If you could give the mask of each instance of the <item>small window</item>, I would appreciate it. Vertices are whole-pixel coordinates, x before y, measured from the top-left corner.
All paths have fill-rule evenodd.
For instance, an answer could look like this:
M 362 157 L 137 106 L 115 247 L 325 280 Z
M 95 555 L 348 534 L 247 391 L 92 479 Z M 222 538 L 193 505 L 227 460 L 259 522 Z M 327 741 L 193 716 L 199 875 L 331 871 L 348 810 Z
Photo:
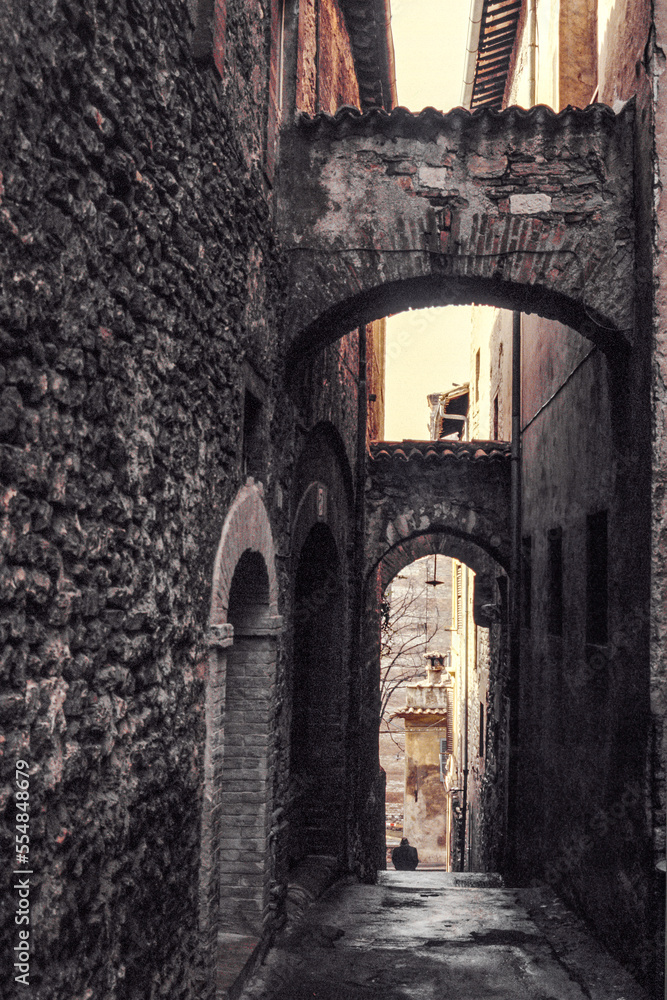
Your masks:
M 242 455 L 244 476 L 258 477 L 262 467 L 262 441 L 261 424 L 262 406 L 261 402 L 253 393 L 246 389 L 244 404 Z
M 440 775 L 441 780 L 444 780 L 447 770 L 448 746 L 448 739 L 440 739 L 440 751 L 439 755 Z
M 475 366 L 475 401 L 478 402 L 479 400 L 479 385 L 480 379 L 481 357 L 480 355 L 481 349 L 478 349 L 476 353 Z
M 493 440 L 499 440 L 499 401 L 498 394 L 496 391 L 493 401 Z
M 586 586 L 586 643 L 602 645 L 608 642 L 608 524 L 607 511 L 602 511 L 587 516 L 586 534 L 587 579 Z
M 530 536 L 526 536 L 522 540 L 521 590 L 522 603 L 521 604 L 521 620 L 524 628 L 530 629 L 532 624 L 532 540 Z
M 485 723 L 485 711 L 484 704 L 480 702 L 479 711 L 479 751 L 478 755 L 480 758 L 484 757 L 485 747 L 485 731 L 484 727 Z
M 560 527 L 549 530 L 548 535 L 548 614 L 547 627 L 550 634 L 561 637 L 563 633 L 563 563 L 562 540 L 562 531 Z

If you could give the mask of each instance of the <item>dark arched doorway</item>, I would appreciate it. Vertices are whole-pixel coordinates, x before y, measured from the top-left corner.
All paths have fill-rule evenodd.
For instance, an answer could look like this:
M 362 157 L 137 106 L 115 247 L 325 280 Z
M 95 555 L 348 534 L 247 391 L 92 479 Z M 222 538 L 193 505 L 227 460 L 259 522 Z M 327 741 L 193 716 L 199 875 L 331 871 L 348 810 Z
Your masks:
M 338 552 L 332 532 L 326 523 L 316 523 L 310 530 L 301 549 L 296 570 L 294 598 L 294 664 L 290 755 L 293 796 L 291 801 L 289 859 L 291 868 L 312 854 L 342 859 L 345 834 L 345 770 L 347 685 L 345 681 L 346 643 L 345 626 L 345 595 Z

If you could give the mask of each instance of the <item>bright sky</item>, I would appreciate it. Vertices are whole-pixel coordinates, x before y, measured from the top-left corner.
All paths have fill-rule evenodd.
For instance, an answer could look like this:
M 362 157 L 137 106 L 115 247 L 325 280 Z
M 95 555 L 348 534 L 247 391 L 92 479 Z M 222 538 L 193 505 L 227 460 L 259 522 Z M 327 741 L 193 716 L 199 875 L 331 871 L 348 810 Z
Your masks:
M 470 311 L 468 307 L 447 307 L 400 314 L 388 320 L 385 395 L 385 437 L 388 441 L 409 438 L 427 438 L 429 413 L 426 397 L 428 393 L 445 391 L 469 378 L 469 341 Z M 416 112 L 429 105 L 446 111 L 460 104 L 468 30 L 469 0 L 391 0 L 392 22 L 396 64 L 396 76 L 399 103 Z

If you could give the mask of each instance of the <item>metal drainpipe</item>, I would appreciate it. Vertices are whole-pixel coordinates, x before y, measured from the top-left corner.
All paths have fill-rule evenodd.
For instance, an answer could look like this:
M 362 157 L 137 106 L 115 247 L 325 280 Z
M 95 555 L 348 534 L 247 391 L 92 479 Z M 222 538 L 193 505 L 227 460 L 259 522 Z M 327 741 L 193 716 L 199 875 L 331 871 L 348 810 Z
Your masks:
M 512 358 L 512 410 L 510 514 L 511 518 L 511 569 L 509 611 L 510 671 L 509 693 L 510 701 L 510 730 L 509 734 L 510 754 L 508 779 L 509 783 L 509 801 L 508 834 L 511 838 L 510 855 L 512 866 L 516 857 L 515 850 L 517 803 L 518 754 L 519 750 L 520 636 L 521 531 L 521 313 L 516 310 L 513 314 Z
M 357 680 L 358 719 L 361 724 L 350 743 L 351 754 L 348 758 L 348 764 L 353 769 L 359 767 L 359 757 L 365 758 L 369 750 L 367 738 L 362 743 L 358 734 L 365 732 L 362 715 L 368 693 L 364 688 L 365 677 L 363 620 L 364 587 L 365 493 L 367 433 L 367 349 L 366 326 L 358 327 L 357 417 L 357 449 L 355 475 L 354 538 L 353 570 L 354 574 L 354 604 L 352 620 L 352 633 L 354 648 L 352 652 L 351 661 Z M 366 804 L 359 797 L 359 782 L 356 781 L 354 816 L 359 821 Z
M 366 325 L 358 327 L 358 349 L 357 450 L 356 476 L 357 482 L 357 496 L 355 526 L 355 554 L 361 570 L 363 566 L 364 518 L 364 492 L 366 472 L 367 420 L 367 346 Z
M 530 0 L 530 9 L 529 13 L 530 27 L 529 52 L 529 107 L 535 106 L 537 98 L 536 86 L 537 80 L 537 0 Z
M 462 574 L 462 609 L 464 628 L 463 658 L 464 662 L 464 711 L 463 744 L 463 786 L 462 809 L 461 858 L 461 871 L 465 871 L 466 847 L 467 812 L 468 774 L 468 733 L 469 717 L 468 704 L 469 692 L 468 669 L 468 568 L 464 566 Z
M 479 41 L 484 4 L 484 0 L 471 0 L 470 7 L 466 61 L 462 90 L 461 105 L 469 109 L 473 91 Z
M 383 86 L 383 104 L 388 112 L 398 105 L 395 64 L 395 57 L 391 24 L 391 15 L 390 0 L 379 0 L 378 7 L 378 13 L 381 23 L 381 30 L 386 40 L 386 49 L 381 53 L 388 90 L 385 94 Z

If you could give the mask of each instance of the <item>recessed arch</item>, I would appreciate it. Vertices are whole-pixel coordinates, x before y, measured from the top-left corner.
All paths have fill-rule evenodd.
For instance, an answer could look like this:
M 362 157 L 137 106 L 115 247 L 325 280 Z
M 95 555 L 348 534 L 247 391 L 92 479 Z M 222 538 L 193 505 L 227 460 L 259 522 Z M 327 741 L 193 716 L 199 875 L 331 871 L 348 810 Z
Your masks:
M 298 333 L 289 348 L 287 368 L 291 370 L 313 354 L 339 339 L 353 329 L 390 315 L 426 308 L 454 305 L 485 305 L 527 313 L 558 321 L 580 333 L 610 356 L 625 356 L 630 345 L 629 330 L 618 328 L 611 318 L 553 289 L 504 280 L 500 269 L 497 274 L 488 278 L 423 274 L 372 285 L 350 295 L 327 308 Z
M 324 521 L 312 525 L 301 547 L 295 568 L 292 706 L 290 741 L 290 775 L 294 792 L 290 810 L 289 864 L 292 869 L 309 857 L 320 856 L 343 859 L 345 830 L 346 726 L 346 671 L 347 649 L 345 622 L 346 597 L 340 557 L 333 533 Z
M 278 589 L 275 564 L 275 548 L 270 524 L 263 500 L 264 491 L 262 483 L 257 483 L 250 477 L 237 494 L 224 521 L 214 565 L 210 617 L 210 626 L 215 629 L 227 623 L 230 587 L 236 566 L 243 552 L 247 550 L 258 552 L 263 556 L 268 576 L 270 614 L 277 614 Z
M 219 949 L 226 933 L 259 939 L 267 927 L 272 858 L 269 841 L 272 794 L 268 764 L 273 745 L 276 638 L 283 621 L 277 614 L 277 586 L 274 539 L 263 499 L 263 487 L 249 478 L 236 496 L 225 519 L 214 565 L 209 632 L 209 652 L 206 674 L 206 730 L 200 878 L 200 922 L 213 975 L 219 960 Z
M 289 899 L 304 871 L 314 866 L 329 877 L 345 859 L 346 800 L 346 740 L 349 652 L 346 610 L 348 601 L 348 550 L 353 506 L 352 477 L 345 446 L 336 428 L 324 420 L 314 426 L 304 442 L 295 467 L 291 531 L 291 573 L 294 584 L 293 607 L 291 693 L 289 831 L 288 853 L 290 870 Z

